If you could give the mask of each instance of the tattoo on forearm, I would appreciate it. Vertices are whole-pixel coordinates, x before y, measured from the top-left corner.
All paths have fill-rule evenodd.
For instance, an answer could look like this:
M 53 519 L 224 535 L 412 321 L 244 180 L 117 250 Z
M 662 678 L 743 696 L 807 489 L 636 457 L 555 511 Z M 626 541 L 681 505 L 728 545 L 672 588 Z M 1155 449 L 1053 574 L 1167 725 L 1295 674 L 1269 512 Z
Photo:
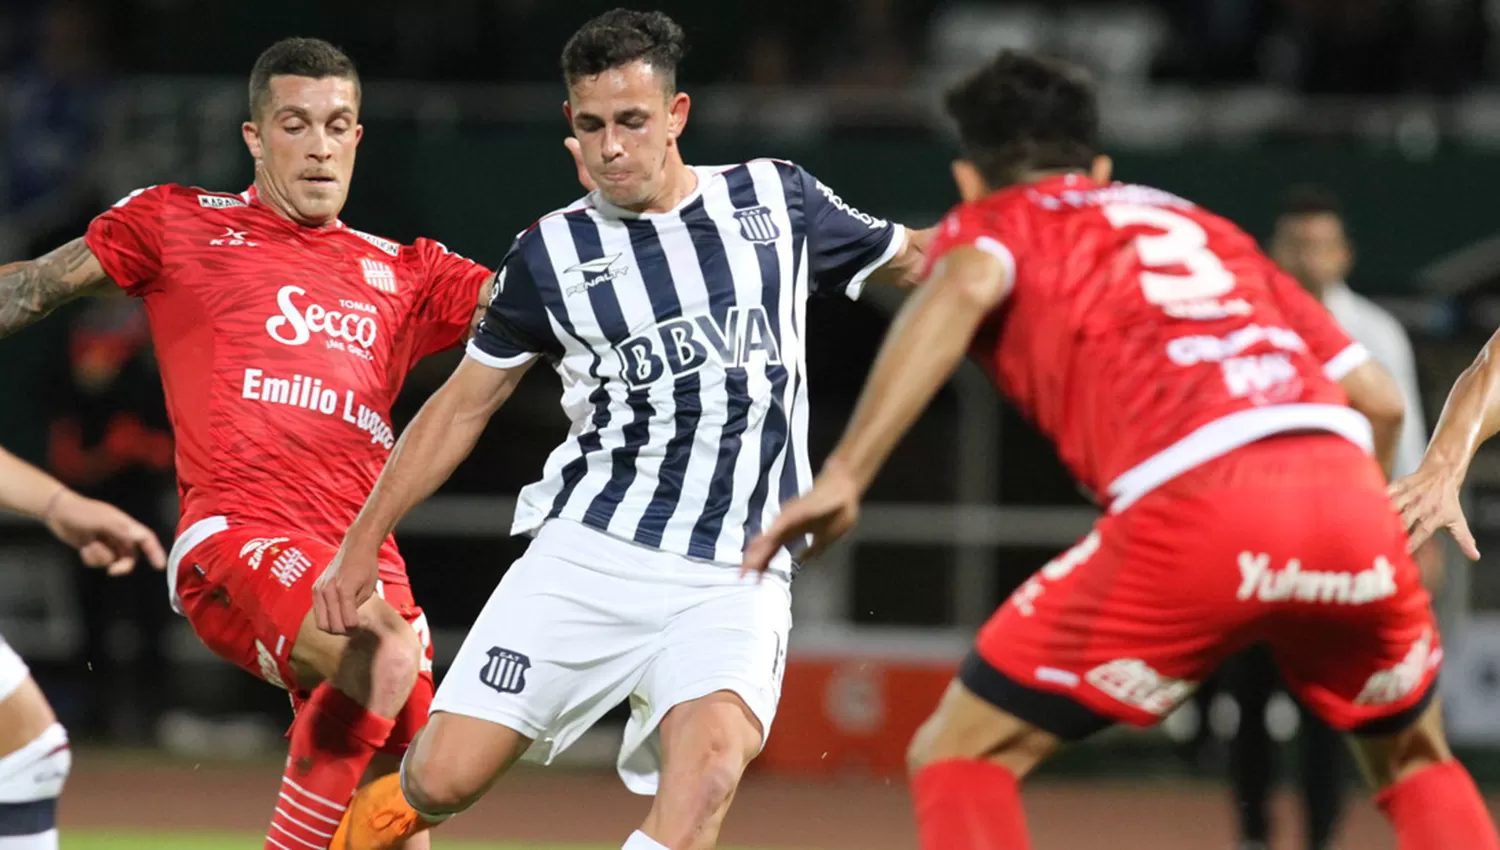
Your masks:
M 41 258 L 0 266 L 0 337 L 8 335 L 30 324 L 105 279 L 92 253 L 82 239 L 75 239 Z

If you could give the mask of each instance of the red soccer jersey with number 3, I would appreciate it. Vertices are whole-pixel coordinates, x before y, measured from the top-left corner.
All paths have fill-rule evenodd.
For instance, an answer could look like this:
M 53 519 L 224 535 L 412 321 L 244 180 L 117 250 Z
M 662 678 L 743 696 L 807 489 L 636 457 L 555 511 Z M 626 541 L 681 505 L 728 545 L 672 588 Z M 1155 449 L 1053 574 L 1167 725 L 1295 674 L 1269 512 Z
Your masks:
M 972 246 L 1002 259 L 1012 284 L 1005 301 L 983 324 L 972 351 L 999 386 L 1055 445 L 1066 466 L 1101 502 L 1118 511 L 1162 483 L 1210 459 L 1272 433 L 1309 429 L 1334 431 L 1369 448 L 1369 424 L 1349 406 L 1338 380 L 1368 358 L 1318 303 L 1259 250 L 1253 239 L 1228 221 L 1166 192 L 1128 184 L 1100 185 L 1080 176 L 1064 176 L 1006 190 L 956 208 L 941 224 L 928 255 L 933 265 L 956 246 Z
M 253 190 L 235 195 L 165 184 L 136 191 L 93 220 L 84 238 L 110 278 L 128 294 L 145 300 L 176 442 L 182 529 L 209 516 L 223 516 L 235 522 L 299 530 L 338 545 L 374 484 L 396 439 L 389 414 L 408 370 L 420 358 L 463 341 L 488 270 L 427 239 L 406 246 L 345 227 L 340 221 L 319 229 L 299 226 L 259 202 Z M 382 549 L 381 577 L 405 583 L 404 565 L 391 538 Z

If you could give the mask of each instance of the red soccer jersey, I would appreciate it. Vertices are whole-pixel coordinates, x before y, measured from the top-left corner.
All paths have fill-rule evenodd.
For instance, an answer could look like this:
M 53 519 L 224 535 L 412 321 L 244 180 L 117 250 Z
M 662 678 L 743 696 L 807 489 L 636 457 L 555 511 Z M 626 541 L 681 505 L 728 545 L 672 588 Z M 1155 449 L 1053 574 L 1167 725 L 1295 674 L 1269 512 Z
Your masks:
M 1056 446 L 1065 466 L 1103 503 L 1116 512 L 1171 478 L 1212 458 L 1272 433 L 1307 429 L 1333 431 L 1370 448 L 1369 422 L 1351 408 L 1337 380 L 1367 359 L 1364 349 L 1350 340 L 1323 307 L 1260 251 L 1252 238 L 1228 221 L 1164 191 L 1128 184 L 1102 186 L 1078 175 L 1012 188 L 955 208 L 940 226 L 928 254 L 931 264 L 957 246 L 972 246 L 1001 258 L 1012 284 L 1004 303 L 983 324 L 972 351 L 995 382 Z
M 107 273 L 129 295 L 144 298 L 175 436 L 181 515 L 179 531 L 206 517 L 223 516 L 234 522 L 299 530 L 338 545 L 374 485 L 395 440 L 389 411 L 411 366 L 423 356 L 460 344 L 467 333 L 488 270 L 424 238 L 407 247 L 336 223 L 317 229 L 297 225 L 259 202 L 253 189 L 237 196 L 165 184 L 135 191 L 91 222 L 85 240 Z M 406 583 L 404 564 L 392 538 L 385 540 L 381 555 L 381 579 Z

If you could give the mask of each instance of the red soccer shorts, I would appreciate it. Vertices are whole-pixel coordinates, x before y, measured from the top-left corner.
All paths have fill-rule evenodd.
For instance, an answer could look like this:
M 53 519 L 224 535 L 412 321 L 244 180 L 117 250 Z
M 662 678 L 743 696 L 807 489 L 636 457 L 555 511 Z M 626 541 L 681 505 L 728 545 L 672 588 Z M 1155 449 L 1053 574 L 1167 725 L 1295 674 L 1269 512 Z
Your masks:
M 312 585 L 337 552 L 337 547 L 298 532 L 257 527 L 232 526 L 199 543 L 184 554 L 177 568 L 176 591 L 182 610 L 197 636 L 211 651 L 264 681 L 289 691 L 294 710 L 300 710 L 310 691 L 300 686 L 290 663 L 293 644 L 312 607 Z M 379 582 L 376 591 L 412 625 L 423 645 L 424 659 L 419 687 L 432 693 L 432 647 L 425 613 L 415 604 L 409 585 Z M 393 734 L 386 750 L 401 753 L 408 742 Z
M 971 691 L 1024 720 L 1071 741 L 1118 722 L 1147 728 L 1171 712 L 1226 658 L 1254 642 L 1268 643 L 1292 693 L 1335 729 L 1376 734 L 1397 729 L 1430 701 L 1442 655 L 1434 614 L 1378 468 L 1359 448 L 1334 435 L 1302 434 L 1270 437 L 1201 466 L 1162 486 L 1122 512 L 1101 518 L 1092 533 L 1025 582 L 983 628 L 959 676 Z

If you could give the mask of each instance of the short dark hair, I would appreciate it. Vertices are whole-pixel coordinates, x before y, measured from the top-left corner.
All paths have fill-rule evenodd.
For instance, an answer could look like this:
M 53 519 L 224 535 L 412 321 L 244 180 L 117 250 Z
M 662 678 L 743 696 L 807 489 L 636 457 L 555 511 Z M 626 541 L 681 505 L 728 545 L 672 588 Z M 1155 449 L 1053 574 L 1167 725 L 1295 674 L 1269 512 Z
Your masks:
M 252 120 L 258 117 L 269 99 L 271 79 L 276 76 L 300 76 L 318 79 L 333 77 L 350 79 L 355 83 L 356 97 L 361 97 L 360 79 L 354 62 L 340 49 L 322 39 L 290 36 L 275 43 L 262 52 L 253 66 L 249 80 L 249 103 Z
M 644 12 L 617 8 L 589 20 L 569 38 L 562 51 L 561 64 L 566 83 L 570 86 L 582 78 L 594 76 L 639 60 L 647 63 L 661 75 L 668 91 L 675 91 L 677 68 L 686 52 L 686 42 L 683 30 L 672 18 L 659 11 Z
M 1300 184 L 1288 188 L 1282 195 L 1280 207 L 1280 217 L 1330 214 L 1342 218 L 1341 204 L 1336 194 L 1326 187 L 1314 184 Z
M 1084 71 L 1073 65 L 1009 48 L 951 88 L 945 96 L 945 110 L 957 124 L 964 156 L 976 165 L 988 184 L 996 188 L 1019 182 L 1025 173 L 1048 170 L 1089 168 L 1097 154 L 1099 118 L 1095 87 Z

